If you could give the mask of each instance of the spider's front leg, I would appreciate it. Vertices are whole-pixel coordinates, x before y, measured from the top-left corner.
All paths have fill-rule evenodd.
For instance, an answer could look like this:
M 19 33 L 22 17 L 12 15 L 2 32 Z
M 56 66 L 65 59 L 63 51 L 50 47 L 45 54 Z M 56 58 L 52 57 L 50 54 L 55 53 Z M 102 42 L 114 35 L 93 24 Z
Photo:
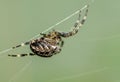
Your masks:
M 16 57 L 21 57 L 30 56 L 34 56 L 36 54 L 32 53 L 28 53 L 26 54 L 10 54 L 7 56 Z
M 83 17 L 82 20 L 80 20 L 81 14 L 82 11 L 80 9 L 78 19 L 74 25 L 73 29 L 69 32 L 60 32 L 60 35 L 63 37 L 69 37 L 74 35 L 78 32 L 79 28 L 83 27 L 82 26 L 85 22 L 87 17 L 88 11 L 89 4 L 88 6 L 87 4 L 87 8 Z

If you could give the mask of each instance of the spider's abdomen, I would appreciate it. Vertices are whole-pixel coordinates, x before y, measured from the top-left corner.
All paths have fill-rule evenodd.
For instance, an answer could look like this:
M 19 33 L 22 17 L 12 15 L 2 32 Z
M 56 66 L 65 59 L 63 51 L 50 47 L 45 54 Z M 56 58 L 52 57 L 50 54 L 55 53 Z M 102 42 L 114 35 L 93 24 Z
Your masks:
M 53 42 L 50 43 L 49 40 L 40 38 L 41 39 L 38 39 L 31 41 L 30 48 L 32 51 L 34 53 L 39 56 L 44 57 L 50 57 L 55 54 L 59 53 L 61 50 L 60 46 Z

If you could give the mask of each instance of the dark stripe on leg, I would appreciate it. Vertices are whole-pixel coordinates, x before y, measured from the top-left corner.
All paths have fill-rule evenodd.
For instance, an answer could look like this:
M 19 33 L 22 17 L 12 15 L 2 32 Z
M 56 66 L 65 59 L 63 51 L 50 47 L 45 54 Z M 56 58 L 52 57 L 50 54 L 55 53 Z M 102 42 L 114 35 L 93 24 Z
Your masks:
M 11 54 L 13 55 L 9 54 L 8 56 L 15 57 L 21 57 L 30 56 L 34 56 L 36 54 L 30 53 L 26 54 Z
M 85 15 L 82 20 L 81 23 L 83 25 L 87 17 L 88 9 L 89 6 L 88 6 L 85 12 Z
M 29 44 L 31 42 L 26 42 L 24 43 L 20 43 L 22 44 L 12 47 L 12 49 L 13 49 L 24 46 Z

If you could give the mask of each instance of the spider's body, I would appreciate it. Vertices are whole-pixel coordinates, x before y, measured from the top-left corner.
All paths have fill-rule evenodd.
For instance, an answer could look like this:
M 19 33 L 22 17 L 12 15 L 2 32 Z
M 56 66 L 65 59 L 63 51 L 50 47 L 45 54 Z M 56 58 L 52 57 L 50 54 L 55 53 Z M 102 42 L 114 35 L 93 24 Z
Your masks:
M 63 47 L 63 40 L 62 42 L 61 38 L 57 32 L 53 31 L 53 32 L 48 33 L 50 34 L 43 34 L 43 37 L 40 38 L 35 40 L 32 40 L 30 44 L 30 48 L 32 51 L 34 53 L 39 56 L 44 57 L 50 57 L 55 54 L 59 53 L 61 50 L 62 45 Z
M 67 32 L 59 32 L 54 30 L 48 33 L 48 34 L 41 33 L 39 34 L 43 36 L 37 39 L 26 42 L 21 44 L 11 48 L 14 49 L 22 46 L 27 45 L 29 44 L 30 46 L 30 50 L 31 48 L 32 53 L 24 54 L 9 55 L 7 56 L 16 57 L 23 57 L 29 55 L 31 56 L 36 55 L 43 57 L 50 57 L 54 55 L 55 54 L 60 53 L 61 49 L 62 48 L 64 43 L 62 39 L 63 38 L 69 37 L 74 35 L 78 32 L 79 28 L 83 25 L 86 19 L 88 11 L 88 4 L 87 7 L 85 14 L 86 15 L 84 15 L 82 20 L 80 20 L 81 12 L 80 10 L 79 15 L 79 16 L 77 21 L 74 25 L 73 29 L 71 31 Z

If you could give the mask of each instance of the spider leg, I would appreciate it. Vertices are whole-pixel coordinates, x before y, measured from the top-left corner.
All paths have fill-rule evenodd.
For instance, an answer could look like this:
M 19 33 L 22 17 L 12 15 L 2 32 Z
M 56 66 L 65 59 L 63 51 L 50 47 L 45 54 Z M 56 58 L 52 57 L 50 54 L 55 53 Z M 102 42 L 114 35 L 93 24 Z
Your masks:
M 87 4 L 87 10 L 86 8 L 85 14 L 83 18 L 80 23 L 82 25 L 83 25 L 87 17 L 88 11 L 89 4 L 88 6 Z M 80 28 L 80 25 L 79 26 Z
M 16 46 L 12 47 L 12 49 L 14 49 L 27 45 L 31 44 L 30 43 L 30 41 L 24 43 L 22 43 Z
M 64 43 L 63 39 L 61 42 L 61 45 L 59 46 L 63 47 Z
M 28 53 L 26 54 L 10 54 L 7 56 L 16 57 L 21 57 L 30 56 L 34 56 L 36 54 L 32 53 Z
M 78 26 L 78 23 L 80 23 L 81 11 L 80 9 L 78 19 L 74 25 L 74 28 Z
M 63 37 L 69 37 L 75 35 L 78 31 L 81 26 L 82 28 L 82 26 L 85 22 L 87 17 L 88 11 L 89 4 L 88 6 L 87 4 L 87 8 L 83 17 L 82 20 L 80 20 L 81 14 L 82 11 L 80 9 L 78 19 L 74 25 L 73 29 L 69 32 L 60 32 L 59 34 Z

